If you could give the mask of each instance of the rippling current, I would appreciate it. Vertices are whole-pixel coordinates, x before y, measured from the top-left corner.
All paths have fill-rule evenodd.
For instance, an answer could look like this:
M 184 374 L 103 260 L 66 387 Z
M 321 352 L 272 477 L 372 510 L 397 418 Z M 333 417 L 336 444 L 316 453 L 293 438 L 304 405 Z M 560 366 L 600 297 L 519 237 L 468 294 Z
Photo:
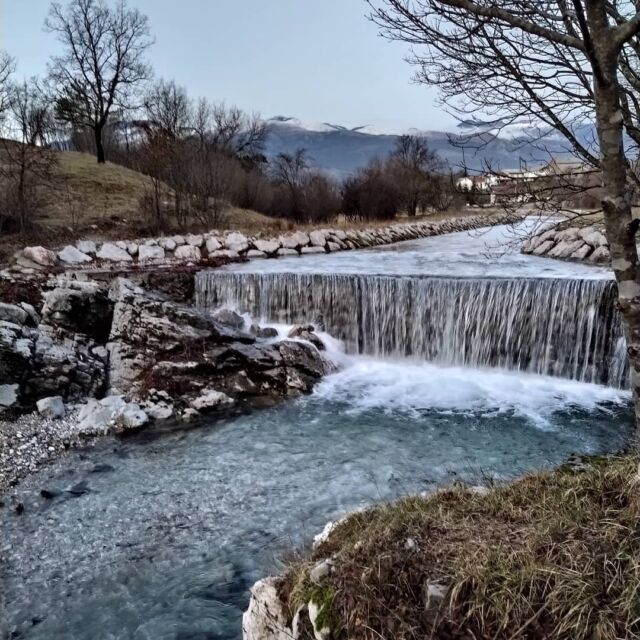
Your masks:
M 0 510 L 0 605 L 0 637 L 30 640 L 170 640 L 239 639 L 250 586 L 256 580 L 281 568 L 283 554 L 308 542 L 329 521 L 353 509 L 457 481 L 477 482 L 488 476 L 504 479 L 558 464 L 570 454 L 614 451 L 624 447 L 633 432 L 629 393 L 618 388 L 523 372 L 397 358 L 402 345 L 379 358 L 333 354 L 342 361 L 343 369 L 323 380 L 312 394 L 266 410 L 219 419 L 209 418 L 194 428 L 144 432 L 124 440 L 105 440 L 95 449 L 77 452 L 21 482 Z M 496 263 L 481 258 L 469 237 L 440 238 L 450 265 L 474 264 L 464 277 L 486 277 Z M 429 268 L 423 245 L 406 244 L 404 261 L 391 254 L 382 260 L 388 272 Z M 590 280 L 607 280 L 604 271 L 552 263 L 546 275 L 560 277 L 563 269 Z M 573 301 L 578 304 L 583 291 L 607 292 L 607 282 L 586 284 L 575 280 Z M 537 264 L 514 254 L 506 262 L 514 268 L 538 269 Z M 361 271 L 378 253 L 350 252 Z M 585 335 L 602 335 L 601 317 L 595 313 Z M 426 253 L 446 276 L 442 259 Z M 25 513 L 16 515 L 14 501 L 24 502 Z M 461 247 L 473 249 L 473 258 L 459 256 Z M 44 487 L 56 496 L 48 501 L 39 494 Z M 577 363 L 596 370 L 597 362 L 587 359 Z M 312 270 L 313 260 L 297 262 Z M 519 325 L 513 335 L 531 330 Z M 350 271 L 334 265 L 335 274 Z

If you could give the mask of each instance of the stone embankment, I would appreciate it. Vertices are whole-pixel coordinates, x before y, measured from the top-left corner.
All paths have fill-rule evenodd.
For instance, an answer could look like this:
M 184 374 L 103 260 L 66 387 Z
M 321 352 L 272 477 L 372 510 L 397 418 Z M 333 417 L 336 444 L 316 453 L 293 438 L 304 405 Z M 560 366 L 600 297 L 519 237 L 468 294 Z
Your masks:
M 407 222 L 366 229 L 319 229 L 311 231 L 297 231 L 270 238 L 250 236 L 234 231 L 179 235 L 135 240 L 97 243 L 93 241 L 83 240 L 55 251 L 39 246 L 26 247 L 16 255 L 13 269 L 27 274 L 59 268 L 68 269 L 83 269 L 162 266 L 198 264 L 204 261 L 265 258 L 325 253 L 376 246 L 515 221 L 514 215 L 493 214 L 464 217 L 434 222 Z
M 110 284 L 54 277 L 43 295 L 44 303 L 38 309 L 26 303 L 0 303 L 0 490 L 71 447 L 91 441 L 99 436 L 139 429 L 151 420 L 175 419 L 189 422 L 210 411 L 227 411 L 239 404 L 272 402 L 279 397 L 306 392 L 334 366 L 322 353 L 324 346 L 312 327 L 298 327 L 284 338 L 272 327 L 246 326 L 244 319 L 228 309 L 209 315 L 157 291 L 149 291 L 127 279 L 117 278 Z M 184 280 L 194 277 L 184 273 Z
M 597 265 L 608 264 L 610 260 L 610 253 L 603 226 L 598 224 L 584 227 L 572 226 L 559 230 L 555 228 L 543 230 L 528 240 L 521 249 L 523 253 L 544 257 L 584 262 Z

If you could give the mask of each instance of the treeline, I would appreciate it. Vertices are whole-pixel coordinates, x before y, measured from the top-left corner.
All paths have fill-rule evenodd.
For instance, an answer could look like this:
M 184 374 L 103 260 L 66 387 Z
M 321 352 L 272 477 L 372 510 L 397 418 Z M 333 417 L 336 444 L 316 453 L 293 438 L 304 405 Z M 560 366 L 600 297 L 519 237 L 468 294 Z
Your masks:
M 444 164 L 421 137 L 402 135 L 390 156 L 375 160 L 342 182 L 313 167 L 312 160 L 304 149 L 267 158 L 264 151 L 269 129 L 259 116 L 204 99 L 193 99 L 175 81 L 155 80 L 145 55 L 153 42 L 147 17 L 121 0 L 112 7 L 103 0 L 71 0 L 66 7 L 53 3 L 44 27 L 59 38 L 61 54 L 51 57 L 46 78 L 15 83 L 12 79 L 15 63 L 7 54 L 0 59 L 0 112 L 4 152 L 0 164 L 0 178 L 3 187 L 0 205 L 0 230 L 27 228 L 46 195 L 46 186 L 53 178 L 58 149 L 72 149 L 94 153 L 99 164 L 108 160 L 130 167 L 150 177 L 150 186 L 140 201 L 140 211 L 149 227 L 159 229 L 174 226 L 185 227 L 193 221 L 209 225 L 216 224 L 225 208 L 231 205 L 289 219 L 297 223 L 330 220 L 340 213 L 359 219 L 390 219 L 403 211 L 409 214 L 449 208 L 457 194 Z

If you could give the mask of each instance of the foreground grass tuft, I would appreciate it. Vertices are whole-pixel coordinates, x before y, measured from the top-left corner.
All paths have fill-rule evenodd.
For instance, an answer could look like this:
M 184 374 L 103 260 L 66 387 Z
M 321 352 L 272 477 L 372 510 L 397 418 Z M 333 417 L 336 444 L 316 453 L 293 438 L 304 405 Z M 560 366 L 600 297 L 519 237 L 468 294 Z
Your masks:
M 413 497 L 355 514 L 339 525 L 311 557 L 291 567 L 288 577 L 288 596 L 292 611 L 306 600 L 309 569 L 314 562 L 332 555 L 336 560 L 335 570 L 321 583 L 325 593 L 330 593 L 334 638 L 458 638 L 607 640 L 640 638 L 640 492 L 637 455 L 584 459 L 551 472 L 534 474 L 481 495 L 461 486 L 441 491 L 427 498 Z M 425 607 L 425 586 L 435 583 L 446 585 L 446 596 L 438 607 Z

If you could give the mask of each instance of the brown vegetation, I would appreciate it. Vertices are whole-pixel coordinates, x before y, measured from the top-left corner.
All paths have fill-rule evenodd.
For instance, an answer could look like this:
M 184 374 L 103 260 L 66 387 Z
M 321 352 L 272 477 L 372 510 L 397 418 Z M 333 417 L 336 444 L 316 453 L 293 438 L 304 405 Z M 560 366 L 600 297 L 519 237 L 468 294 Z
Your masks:
M 638 456 L 629 456 L 575 460 L 553 472 L 535 474 L 480 494 L 459 485 L 426 498 L 412 497 L 354 514 L 341 523 L 307 561 L 294 565 L 287 576 L 287 591 L 292 613 L 309 595 L 309 590 L 321 588 L 328 597 L 335 638 L 398 639 L 450 638 L 511 640 L 524 639 L 609 640 L 640 637 L 640 510 Z M 336 569 L 319 585 L 312 585 L 308 576 L 313 562 L 333 555 Z M 446 596 L 440 607 L 425 609 L 425 587 L 436 582 L 445 586 Z

